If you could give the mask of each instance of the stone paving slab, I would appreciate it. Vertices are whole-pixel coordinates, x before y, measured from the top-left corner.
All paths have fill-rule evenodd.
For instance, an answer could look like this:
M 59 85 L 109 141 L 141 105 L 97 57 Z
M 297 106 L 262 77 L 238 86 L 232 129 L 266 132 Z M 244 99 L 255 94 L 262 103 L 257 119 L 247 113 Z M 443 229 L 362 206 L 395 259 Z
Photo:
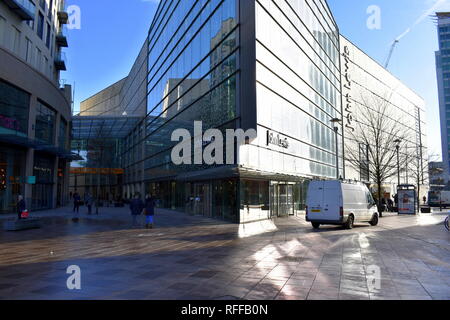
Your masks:
M 193 299 L 234 299 L 321 300 L 325 299 L 362 300 L 394 299 L 411 300 L 450 299 L 450 235 L 441 224 L 447 214 L 438 212 L 417 216 L 402 216 L 390 215 L 382 219 L 376 228 L 362 223 L 351 230 L 326 225 L 319 230 L 313 230 L 303 217 L 291 217 L 246 227 L 165 210 L 157 210 L 155 230 L 130 227 L 131 220 L 127 208 L 103 208 L 98 216 L 88 216 L 82 212 L 80 223 L 73 223 L 71 209 L 65 208 L 41 213 L 44 228 L 14 233 L 0 231 L 0 299 L 66 299 L 70 300 L 91 299 L 132 300 Z M 75 264 L 81 268 L 82 290 L 68 291 L 66 268 Z

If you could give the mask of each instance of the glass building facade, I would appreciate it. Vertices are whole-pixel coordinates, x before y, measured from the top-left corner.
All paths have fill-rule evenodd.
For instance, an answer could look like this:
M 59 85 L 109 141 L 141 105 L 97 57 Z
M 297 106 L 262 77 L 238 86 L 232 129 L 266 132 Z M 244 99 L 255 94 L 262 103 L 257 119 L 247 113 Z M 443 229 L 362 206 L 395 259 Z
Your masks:
M 134 191 L 152 193 L 159 199 L 162 207 L 240 223 L 266 219 L 272 216 L 291 215 L 304 208 L 308 181 L 315 177 L 336 178 L 336 144 L 331 118 L 341 118 L 339 55 L 339 33 L 326 1 L 298 0 L 249 1 L 229 0 L 161 1 L 148 35 L 147 117 L 125 138 L 123 160 L 125 171 L 125 183 L 134 187 L 125 189 L 125 196 L 130 197 Z M 186 129 L 194 136 L 194 121 L 203 121 L 203 131 L 213 128 L 221 130 L 232 129 L 257 129 L 257 138 L 242 145 L 235 145 L 235 160 L 233 165 L 174 165 L 170 153 L 177 142 L 170 141 L 174 129 Z M 288 141 L 288 149 L 268 142 L 268 135 L 281 136 Z M 338 145 L 342 146 L 342 133 L 338 134 Z
M 78 116 L 72 118 L 72 124 L 73 130 L 71 144 L 72 152 L 78 155 L 79 159 L 71 162 L 70 175 L 70 194 L 78 193 L 83 197 L 90 193 L 94 198 L 99 200 L 101 206 L 121 202 L 123 192 L 122 188 L 124 184 L 123 177 L 124 175 L 123 164 L 125 136 L 133 129 L 141 118 L 134 117 L 98 116 L 94 117 L 90 116 Z
M 140 135 L 145 129 L 145 151 L 144 166 L 146 179 L 151 179 L 161 174 L 166 177 L 168 169 L 173 172 L 184 172 L 186 168 L 174 166 L 171 162 L 170 155 L 174 143 L 170 142 L 170 135 L 174 129 L 183 128 L 193 132 L 194 121 L 202 119 L 204 128 L 235 128 L 236 112 L 237 33 L 236 0 L 216 1 L 163 1 L 160 10 L 172 12 L 163 16 L 158 15 L 155 22 L 157 27 L 152 28 L 149 34 L 148 81 L 148 115 L 141 130 L 133 135 Z
M 365 181 L 361 172 L 351 171 L 346 164 L 344 145 L 348 128 L 354 118 L 346 102 L 350 82 L 354 88 L 366 86 L 370 96 L 380 95 L 379 88 L 398 88 L 392 104 L 399 109 L 402 125 L 411 130 L 411 145 L 426 153 L 425 129 L 423 100 L 362 52 L 341 38 L 337 25 L 325 0 L 161 0 L 144 45 L 127 79 L 118 82 L 82 103 L 82 115 L 97 112 L 99 117 L 109 114 L 126 119 L 132 114 L 137 116 L 135 124 L 121 137 L 120 164 L 123 169 L 122 198 L 131 198 L 136 194 L 154 194 L 160 207 L 240 223 L 244 223 L 303 213 L 309 182 L 314 179 L 356 178 Z M 189 133 L 192 142 L 186 150 L 194 158 L 212 145 L 216 145 L 215 156 L 222 150 L 216 139 L 203 139 L 201 147 L 195 143 L 199 135 L 193 124 L 202 121 L 202 132 L 212 128 L 224 135 L 229 129 L 256 130 L 256 135 L 230 147 L 224 143 L 223 158 L 235 160 L 224 164 L 173 164 L 172 150 L 180 142 L 171 140 L 174 130 L 181 129 Z M 144 88 L 135 84 L 135 94 L 130 94 L 131 83 L 145 83 Z M 347 53 L 356 58 L 352 62 L 342 58 Z M 142 100 L 146 107 L 142 114 L 133 112 L 142 108 Z M 353 68 L 355 79 L 353 83 L 348 69 Z M 335 133 L 335 119 L 341 120 Z M 353 53 L 345 52 L 351 47 Z
M 443 162 L 447 172 L 447 181 L 450 174 L 450 13 L 446 12 L 437 13 L 438 23 L 438 29 L 439 49 L 436 53 L 436 61 L 439 95 L 441 129 L 442 149 Z

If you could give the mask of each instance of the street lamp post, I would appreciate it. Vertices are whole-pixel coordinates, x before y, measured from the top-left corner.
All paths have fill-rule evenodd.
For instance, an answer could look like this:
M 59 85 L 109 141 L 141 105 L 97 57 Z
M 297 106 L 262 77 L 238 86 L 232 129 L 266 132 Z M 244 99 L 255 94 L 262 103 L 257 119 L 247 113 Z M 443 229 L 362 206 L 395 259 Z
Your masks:
M 399 186 L 401 182 L 400 179 L 400 162 L 399 153 L 401 140 L 400 139 L 396 139 L 395 141 L 394 139 L 394 143 L 396 143 L 397 160 L 398 179 L 398 186 Z
M 336 153 L 336 169 L 337 177 L 338 181 L 340 179 L 339 160 L 339 148 L 338 137 L 339 125 L 341 121 L 341 119 L 337 118 L 333 118 L 332 120 L 331 118 L 331 123 L 333 123 L 335 135 Z

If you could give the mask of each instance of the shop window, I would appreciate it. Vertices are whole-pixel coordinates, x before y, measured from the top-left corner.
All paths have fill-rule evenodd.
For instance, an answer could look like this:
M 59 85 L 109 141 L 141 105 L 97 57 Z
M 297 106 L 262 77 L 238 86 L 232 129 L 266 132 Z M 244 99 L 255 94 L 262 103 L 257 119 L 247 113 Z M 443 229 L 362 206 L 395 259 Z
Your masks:
M 23 187 L 22 178 L 24 175 L 25 160 L 26 156 L 26 152 L 4 147 L 0 145 L 0 213 L 14 213 L 18 195 L 23 194 Z
M 67 138 L 66 140 L 67 132 L 67 122 L 63 119 L 61 118 L 59 131 L 58 146 L 61 148 L 66 148 L 67 146 Z
M 26 135 L 28 131 L 28 115 L 29 111 L 30 95 L 25 92 L 10 85 L 0 80 L 0 134 Z
M 56 112 L 39 102 L 38 103 L 36 113 L 35 138 L 50 144 L 54 144 L 54 137 L 56 116 Z

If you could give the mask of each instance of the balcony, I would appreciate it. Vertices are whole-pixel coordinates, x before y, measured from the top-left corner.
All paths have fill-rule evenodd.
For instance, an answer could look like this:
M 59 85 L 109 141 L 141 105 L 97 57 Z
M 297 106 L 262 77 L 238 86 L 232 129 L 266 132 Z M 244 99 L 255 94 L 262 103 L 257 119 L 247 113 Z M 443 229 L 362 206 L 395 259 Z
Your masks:
M 4 0 L 3 2 L 13 11 L 23 20 L 34 20 L 35 16 L 36 8 L 33 2 L 29 0 Z
M 67 70 L 66 65 L 66 57 L 64 52 L 61 52 L 57 54 L 56 53 L 54 63 L 57 70 L 61 71 L 65 71 Z
M 66 10 L 65 5 L 65 1 L 61 0 L 57 11 L 57 15 L 60 23 L 63 24 L 67 24 L 68 22 L 69 16 L 67 11 Z
M 60 47 L 68 47 L 68 43 L 66 35 L 67 31 L 67 29 L 65 26 L 61 26 L 58 31 L 56 35 L 56 44 Z

